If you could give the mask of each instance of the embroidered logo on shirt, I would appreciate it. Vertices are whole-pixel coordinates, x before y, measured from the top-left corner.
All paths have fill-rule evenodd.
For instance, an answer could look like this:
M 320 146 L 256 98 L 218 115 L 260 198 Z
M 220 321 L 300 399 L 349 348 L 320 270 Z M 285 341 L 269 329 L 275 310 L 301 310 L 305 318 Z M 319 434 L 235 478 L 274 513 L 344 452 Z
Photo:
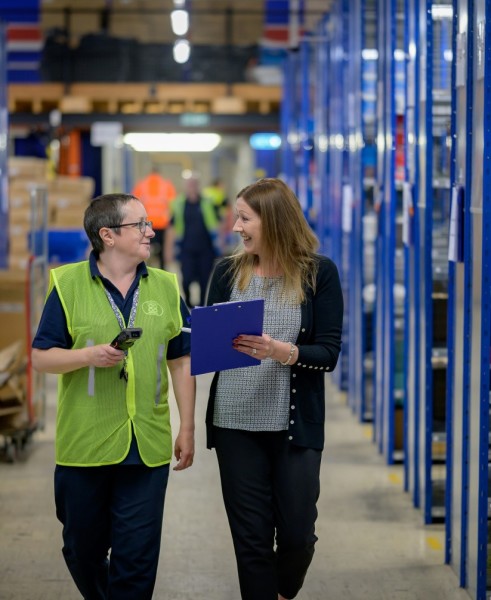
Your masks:
M 142 308 L 143 312 L 147 315 L 153 316 L 157 316 L 159 317 L 163 315 L 164 311 L 162 307 L 157 301 L 151 300 L 143 303 Z

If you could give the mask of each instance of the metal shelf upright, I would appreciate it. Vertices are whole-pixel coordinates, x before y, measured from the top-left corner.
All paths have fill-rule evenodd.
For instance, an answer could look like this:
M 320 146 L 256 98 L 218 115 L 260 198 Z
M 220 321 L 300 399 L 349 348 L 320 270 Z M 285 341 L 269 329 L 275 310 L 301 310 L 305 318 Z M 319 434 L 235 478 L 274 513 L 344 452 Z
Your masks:
M 299 57 L 298 52 L 290 51 L 287 55 L 284 63 L 283 72 L 283 89 L 280 118 L 281 122 L 282 150 L 282 175 L 286 183 L 293 189 L 295 193 L 298 193 L 298 173 L 299 131 L 298 117 L 300 109 L 299 98 L 298 74 L 299 66 Z
M 376 173 L 376 138 L 377 84 L 377 0 L 362 0 L 360 12 L 350 12 L 355 31 L 353 35 L 360 37 L 360 47 L 355 48 L 361 58 L 360 69 L 360 106 L 355 106 L 355 115 L 360 113 L 359 134 L 362 143 L 361 148 L 357 148 L 356 160 L 360 162 L 360 170 L 354 174 L 353 230 L 352 241 L 353 251 L 357 272 L 352 275 L 359 279 L 360 287 L 354 286 L 356 296 L 352 306 L 356 326 L 355 337 L 350 345 L 352 358 L 355 365 L 356 386 L 354 390 L 354 407 L 359 421 L 373 421 L 374 371 L 374 355 L 373 348 L 374 338 L 375 286 L 375 261 L 376 217 L 374 209 L 374 189 Z
M 448 269 L 448 241 L 450 193 L 450 89 L 451 15 L 441 3 L 415 2 L 410 7 L 414 12 L 408 16 L 408 73 L 409 77 L 407 114 L 408 164 L 404 189 L 405 198 L 404 205 L 407 303 L 406 340 L 406 375 L 407 413 L 405 421 L 406 452 L 405 489 L 410 490 L 414 505 L 422 510 L 425 524 L 445 517 L 446 400 Z
M 313 94 L 313 135 L 314 157 L 314 175 L 312 189 L 313 210 L 315 215 L 314 228 L 319 239 L 321 253 L 327 254 L 330 243 L 329 198 L 329 138 L 328 107 L 330 103 L 329 71 L 330 67 L 329 60 L 329 15 L 325 15 L 317 25 L 315 34 L 317 39 L 314 56 L 314 75 L 316 83 Z
M 419 75 L 421 71 L 421 51 L 419 19 L 419 0 L 407 0 L 406 9 L 406 77 L 407 81 L 405 118 L 406 124 L 405 149 L 406 158 L 405 173 L 405 180 L 403 188 L 403 220 L 404 270 L 406 292 L 405 301 L 405 384 L 406 410 L 404 414 L 404 490 L 409 492 L 414 506 L 420 507 L 419 464 L 419 413 L 420 407 L 418 386 L 420 367 L 417 350 L 420 344 L 420 281 L 417 267 L 420 263 L 419 254 L 419 213 L 414 209 L 418 202 L 419 188 L 419 173 L 420 165 L 418 157 L 420 120 L 419 116 L 420 106 L 420 89 L 423 84 Z
M 349 352 L 349 281 L 350 261 L 349 248 L 349 235 L 343 226 L 343 194 L 347 193 L 349 156 L 349 109 L 347 101 L 349 91 L 348 44 L 349 0 L 339 0 L 331 7 L 330 20 L 330 62 L 329 83 L 331 90 L 331 100 L 329 108 L 330 145 L 329 154 L 330 171 L 329 184 L 329 218 L 331 229 L 329 255 L 338 266 L 346 309 L 343 324 L 343 347 L 338 368 L 333 374 L 333 378 L 339 389 L 348 390 Z M 348 202 L 345 195 L 345 207 Z
M 364 324 L 362 306 L 363 278 L 363 262 L 362 218 L 363 212 L 362 150 L 362 136 L 362 51 L 363 45 L 362 38 L 363 16 L 362 0 L 353 0 L 348 23 L 348 51 L 349 61 L 347 66 L 349 86 L 346 91 L 348 108 L 347 123 L 347 136 L 346 140 L 349 150 L 347 162 L 347 177 L 343 187 L 343 246 L 348 246 L 344 252 L 348 263 L 347 274 L 348 304 L 346 308 L 348 328 L 348 404 L 358 419 L 362 421 L 363 361 L 363 333 Z
M 487 0 L 457 1 L 456 80 L 455 106 L 456 110 L 456 154 L 455 177 L 452 198 L 451 240 L 449 255 L 454 272 L 454 305 L 449 326 L 454 328 L 455 353 L 449 367 L 452 387 L 448 399 L 453 408 L 451 462 L 449 469 L 453 476 L 450 501 L 451 521 L 447 530 L 449 562 L 457 573 L 461 584 L 475 600 L 491 599 L 490 533 L 491 529 L 490 488 L 490 358 L 491 336 L 491 176 L 488 165 L 491 148 L 491 49 L 485 41 L 491 37 L 491 5 Z
M 453 160 L 451 179 L 452 191 L 449 242 L 449 270 L 448 341 L 449 347 L 447 389 L 447 411 L 452 419 L 447 421 L 449 428 L 447 443 L 447 539 L 446 558 L 459 577 L 461 587 L 468 587 L 469 538 L 469 521 L 470 399 L 471 348 L 473 343 L 471 336 L 472 311 L 478 309 L 472 303 L 471 213 L 470 209 L 472 180 L 479 177 L 473 170 L 477 166 L 472 155 L 474 134 L 473 129 L 473 39 L 474 35 L 473 0 L 455 0 L 453 5 L 454 15 L 454 79 L 452 87 L 452 114 Z
M 379 450 L 389 464 L 401 459 L 403 454 L 403 442 L 402 438 L 404 406 L 403 344 L 404 312 L 402 229 L 402 182 L 404 174 L 403 134 L 404 122 L 404 64 L 401 60 L 403 47 L 403 2 L 399 0 L 378 0 L 378 52 L 377 177 L 375 189 L 375 207 L 378 221 L 377 228 L 375 278 L 376 282 L 375 339 L 374 354 L 375 360 L 374 435 Z

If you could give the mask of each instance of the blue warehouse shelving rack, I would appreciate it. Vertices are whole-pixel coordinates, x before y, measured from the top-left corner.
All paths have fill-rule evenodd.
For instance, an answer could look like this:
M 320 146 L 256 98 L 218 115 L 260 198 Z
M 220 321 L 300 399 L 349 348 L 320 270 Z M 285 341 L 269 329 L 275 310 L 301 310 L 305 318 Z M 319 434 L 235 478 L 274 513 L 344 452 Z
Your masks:
M 405 382 L 404 389 L 407 409 L 404 416 L 404 489 L 410 492 L 413 503 L 418 508 L 420 504 L 419 470 L 418 465 L 420 460 L 418 439 L 420 402 L 419 401 L 419 375 L 420 363 L 416 360 L 420 329 L 419 290 L 420 280 L 416 270 L 419 263 L 419 214 L 414 207 L 418 203 L 419 187 L 419 172 L 420 166 L 418 158 L 420 118 L 420 88 L 422 84 L 419 75 L 421 71 L 421 52 L 419 18 L 419 0 L 408 0 L 406 8 L 406 77 L 407 81 L 405 118 L 406 124 L 405 147 L 406 160 L 405 171 L 405 181 L 403 187 L 403 217 L 404 275 L 406 288 L 405 305 Z
M 446 409 L 448 273 L 448 241 L 450 194 L 451 40 L 452 20 L 448 5 L 413 2 L 409 7 L 407 23 L 408 84 L 406 114 L 407 128 L 407 158 L 406 181 L 404 185 L 404 205 L 407 306 L 406 342 L 407 370 L 406 382 L 407 414 L 405 423 L 406 451 L 405 488 L 410 491 L 414 505 L 422 509 L 425 524 L 445 517 Z
M 314 161 L 313 120 L 312 116 L 313 104 L 313 54 L 312 43 L 308 36 L 299 43 L 299 47 L 291 50 L 286 57 L 284 68 L 283 99 L 281 120 L 282 124 L 282 170 L 285 181 L 297 194 L 306 217 L 313 226 L 313 169 Z
M 330 100 L 329 73 L 330 66 L 329 61 L 329 17 L 327 15 L 319 21 L 315 33 L 316 43 L 314 57 L 314 76 L 316 83 L 313 94 L 313 124 L 314 172 L 312 187 L 312 202 L 314 217 L 314 228 L 319 239 L 321 253 L 327 254 L 330 246 L 330 224 L 328 216 L 329 194 L 329 164 L 328 141 L 329 132 L 328 111 Z
M 343 184 L 342 208 L 343 216 L 343 259 L 347 266 L 345 278 L 348 302 L 346 307 L 348 342 L 348 402 L 353 412 L 362 420 L 363 366 L 363 344 L 364 322 L 362 309 L 363 273 L 362 265 L 363 251 L 362 229 L 363 203 L 362 158 L 362 113 L 361 109 L 362 73 L 362 52 L 363 42 L 362 29 L 363 19 L 358 16 L 363 14 L 361 0 L 356 0 L 352 4 L 347 25 L 348 31 L 348 47 L 349 51 L 347 96 L 346 101 L 348 106 L 347 123 L 347 135 L 345 143 L 348 147 L 347 166 L 347 176 Z
M 449 373 L 447 399 L 447 408 L 451 415 L 451 429 L 448 445 L 447 459 L 449 482 L 447 537 L 447 554 L 450 563 L 458 575 L 460 584 L 465 588 L 467 584 L 468 525 L 469 447 L 468 439 L 469 433 L 470 319 L 471 261 L 469 231 L 469 200 L 471 187 L 472 107 L 472 40 L 473 24 L 468 2 L 462 0 L 454 3 L 455 19 L 455 40 L 454 44 L 455 74 L 452 89 L 453 133 L 452 198 L 452 230 L 450 240 L 453 250 L 448 252 L 451 259 L 449 271 L 449 326 L 448 330 L 450 354 L 448 364 Z
M 343 263 L 346 267 L 345 296 L 348 300 L 346 308 L 347 317 L 349 366 L 348 371 L 348 402 L 359 421 L 371 421 L 373 417 L 373 387 L 374 367 L 373 344 L 373 317 L 375 302 L 375 283 L 374 278 L 375 256 L 376 220 L 373 207 L 373 194 L 376 170 L 375 147 L 377 59 L 376 43 L 377 25 L 376 0 L 359 0 L 350 10 L 348 24 L 348 47 L 350 60 L 347 66 L 348 78 L 345 89 L 347 112 L 345 145 L 347 149 L 345 176 L 343 177 L 342 196 Z
M 456 37 L 455 50 L 456 56 L 453 104 L 455 111 L 455 162 L 452 182 L 453 186 L 449 254 L 450 264 L 449 293 L 453 295 L 453 304 L 449 304 L 449 332 L 454 342 L 454 351 L 449 362 L 449 377 L 448 404 L 452 411 L 451 432 L 452 443 L 448 453 L 449 471 L 452 475 L 449 502 L 450 518 L 447 523 L 447 558 L 472 598 L 482 600 L 491 598 L 490 550 L 490 489 L 489 485 L 490 461 L 490 411 L 491 277 L 491 177 L 488 164 L 491 147 L 491 93 L 491 50 L 484 40 L 490 39 L 491 4 L 484 0 L 454 2 Z
M 342 190 L 348 176 L 348 150 L 346 142 L 348 138 L 347 111 L 344 100 L 348 82 L 347 61 L 347 45 L 348 1 L 344 0 L 320 21 L 316 31 L 302 40 L 297 49 L 290 50 L 286 59 L 282 113 L 282 144 L 283 174 L 286 182 L 296 191 L 307 219 L 316 231 L 321 243 L 321 251 L 331 257 L 338 266 L 342 282 L 346 305 L 348 307 L 349 249 L 349 236 L 342 236 Z M 343 334 L 343 349 L 340 365 L 334 375 L 335 382 L 340 389 L 347 389 L 348 377 L 349 342 L 348 335 L 348 315 L 346 315 Z
M 403 454 L 404 376 L 403 354 L 404 342 L 404 294 L 403 279 L 404 267 L 402 243 L 402 185 L 404 174 L 403 142 L 404 138 L 404 67 L 403 2 L 378 0 L 378 48 L 377 173 L 374 201 L 377 217 L 377 234 L 375 256 L 375 325 L 374 360 L 375 365 L 374 408 L 374 430 L 377 446 L 389 464 L 401 459 Z
M 377 219 L 374 210 L 374 190 L 376 179 L 376 128 L 377 106 L 377 0 L 362 0 L 359 12 L 350 12 L 352 39 L 352 54 L 361 61 L 352 80 L 358 88 L 354 89 L 355 115 L 361 115 L 355 134 L 356 138 L 354 162 L 357 166 L 352 175 L 354 191 L 353 196 L 353 223 L 351 240 L 353 272 L 351 276 L 355 279 L 350 285 L 352 292 L 352 300 L 350 304 L 352 328 L 350 330 L 350 364 L 353 364 L 354 377 L 350 376 L 350 395 L 353 408 L 360 421 L 371 421 L 373 417 L 374 373 L 374 356 L 373 347 L 374 337 L 375 285 L 375 247 Z
M 349 234 L 343 224 L 343 204 L 349 202 L 346 198 L 347 188 L 344 186 L 349 185 L 349 129 L 350 111 L 346 101 L 349 93 L 349 50 L 348 46 L 349 0 L 340 0 L 332 6 L 329 23 L 330 47 L 329 68 L 330 104 L 328 110 L 329 132 L 329 206 L 328 211 L 331 230 L 329 254 L 339 268 L 346 310 L 343 325 L 343 347 L 339 365 L 334 374 L 334 380 L 341 390 L 348 390 L 349 352 L 349 281 L 350 261 L 349 250 Z

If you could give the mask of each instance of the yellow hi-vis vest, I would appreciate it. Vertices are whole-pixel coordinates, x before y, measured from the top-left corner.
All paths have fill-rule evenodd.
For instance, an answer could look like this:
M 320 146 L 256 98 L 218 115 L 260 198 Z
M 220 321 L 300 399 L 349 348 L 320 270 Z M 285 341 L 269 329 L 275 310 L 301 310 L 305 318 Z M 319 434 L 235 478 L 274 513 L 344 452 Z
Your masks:
M 172 455 L 172 441 L 168 400 L 168 381 L 166 355 L 169 340 L 178 335 L 182 325 L 179 290 L 176 275 L 148 267 L 148 277 L 142 277 L 139 285 L 140 293 L 134 325 L 143 329 L 143 335 L 128 352 L 127 361 L 128 383 L 120 375 L 122 364 L 109 368 L 84 367 L 59 376 L 56 434 L 56 464 L 70 466 L 96 466 L 116 464 L 122 461 L 129 451 L 133 428 L 141 458 L 147 466 L 159 466 L 170 462 Z M 74 349 L 110 342 L 119 333 L 120 327 L 99 278 L 92 279 L 88 261 L 58 267 L 50 272 L 50 290 L 56 286 L 66 317 L 68 330 L 73 340 Z

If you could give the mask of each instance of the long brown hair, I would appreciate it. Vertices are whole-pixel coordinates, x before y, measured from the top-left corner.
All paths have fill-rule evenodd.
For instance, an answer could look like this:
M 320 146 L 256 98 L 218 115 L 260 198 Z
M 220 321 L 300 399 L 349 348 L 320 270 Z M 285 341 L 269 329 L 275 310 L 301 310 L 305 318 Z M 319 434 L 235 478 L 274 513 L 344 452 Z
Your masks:
M 315 283 L 318 266 L 315 253 L 319 245 L 318 240 L 306 221 L 297 197 L 282 180 L 274 178 L 264 178 L 244 188 L 237 194 L 237 198 L 242 198 L 261 219 L 261 243 L 267 258 L 280 270 L 284 277 L 284 288 L 287 293 L 293 293 L 300 303 L 305 300 L 305 290 L 309 287 L 315 290 Z M 240 290 L 245 289 L 253 276 L 255 267 L 258 263 L 258 257 L 242 250 L 233 255 L 231 269 Z

